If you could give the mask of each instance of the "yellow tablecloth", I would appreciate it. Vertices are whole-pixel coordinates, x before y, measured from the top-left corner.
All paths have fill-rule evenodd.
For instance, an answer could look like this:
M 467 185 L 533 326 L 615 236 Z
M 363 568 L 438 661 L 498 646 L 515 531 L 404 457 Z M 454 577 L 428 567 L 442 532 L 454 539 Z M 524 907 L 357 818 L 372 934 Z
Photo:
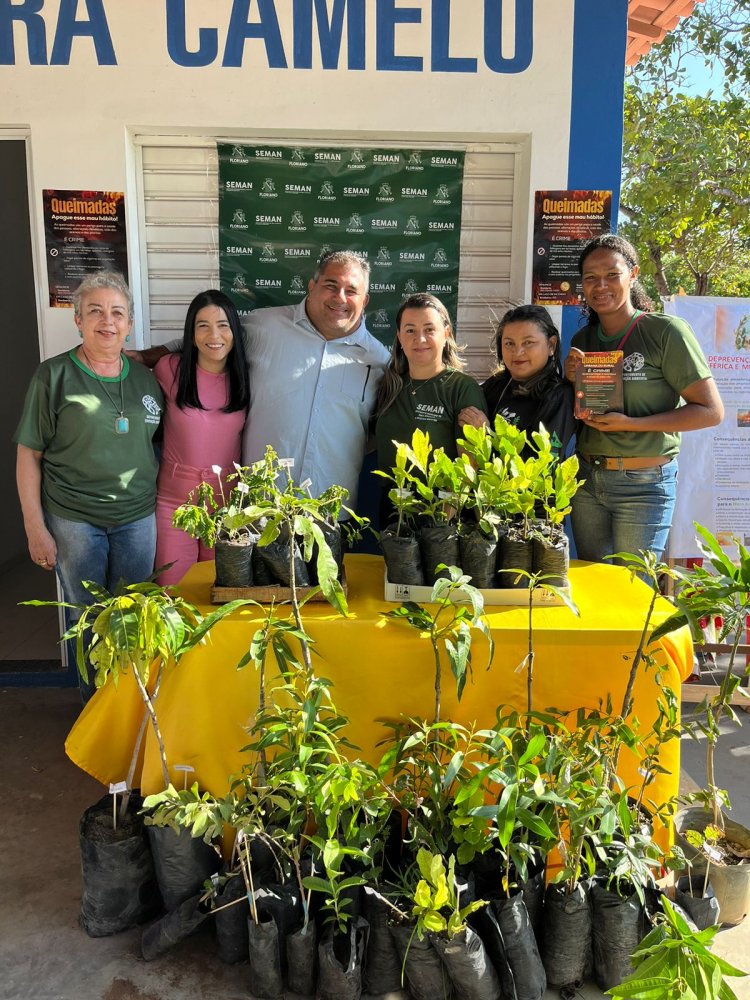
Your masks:
M 377 743 L 385 734 L 381 721 L 405 715 L 431 718 L 434 706 L 434 663 L 429 640 L 402 623 L 385 620 L 380 613 L 397 606 L 383 602 L 383 560 L 373 556 L 348 556 L 346 562 L 351 617 L 342 620 L 327 604 L 307 604 L 303 612 L 305 627 L 316 642 L 315 672 L 334 681 L 333 696 L 338 709 L 351 720 L 350 735 L 366 759 L 378 760 Z M 581 614 L 578 619 L 565 607 L 541 607 L 534 610 L 535 645 L 534 708 L 597 708 L 610 694 L 615 709 L 620 707 L 651 591 L 621 567 L 574 562 L 569 573 L 572 592 Z M 223 794 L 246 759 L 239 750 L 248 742 L 247 729 L 257 705 L 258 677 L 251 664 L 239 672 L 236 667 L 261 619 L 257 608 L 237 613 L 217 625 L 204 645 L 185 655 L 178 666 L 167 669 L 156 705 L 174 784 L 183 785 L 175 765 L 191 765 L 196 771 L 188 777 L 215 794 Z M 476 632 L 473 683 L 468 681 L 460 704 L 456 702 L 453 678 L 445 668 L 442 717 L 482 726 L 494 724 L 498 704 L 526 707 L 526 674 L 516 670 L 527 651 L 527 609 L 520 607 L 487 608 L 496 648 L 493 666 L 485 672 L 486 640 Z M 66 753 L 77 765 L 105 784 L 125 779 L 143 709 L 134 680 L 125 676 L 117 689 L 108 684 L 88 703 L 66 740 Z M 667 666 L 662 681 L 679 695 L 681 681 L 692 671 L 692 645 L 685 629 L 661 641 L 657 658 Z M 179 588 L 184 597 L 207 613 L 214 566 L 204 562 L 192 567 Z M 657 717 L 655 672 L 642 667 L 634 690 L 634 713 L 645 728 Z M 149 726 L 135 783 L 146 794 L 160 789 L 163 783 L 155 739 Z M 661 762 L 669 773 L 656 777 L 647 798 L 662 802 L 678 790 L 679 740 L 664 747 Z M 629 784 L 638 784 L 637 760 L 623 753 L 619 770 Z M 671 612 L 671 605 L 660 597 L 654 624 Z

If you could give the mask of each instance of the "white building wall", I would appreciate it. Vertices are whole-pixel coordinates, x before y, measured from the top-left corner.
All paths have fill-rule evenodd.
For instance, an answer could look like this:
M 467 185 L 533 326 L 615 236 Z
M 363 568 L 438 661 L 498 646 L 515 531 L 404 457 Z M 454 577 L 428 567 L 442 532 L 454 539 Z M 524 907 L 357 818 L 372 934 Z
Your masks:
M 131 281 L 137 288 L 141 253 L 137 223 L 137 183 L 133 135 L 191 134 L 238 138 L 304 136 L 320 140 L 354 134 L 360 144 L 412 131 L 439 144 L 444 138 L 528 143 L 528 177 L 520 195 L 521 245 L 513 250 L 523 256 L 521 296 L 530 283 L 530 205 L 535 188 L 566 188 L 570 121 L 573 0 L 365 0 L 365 70 L 347 69 L 346 28 L 338 68 L 322 70 L 315 31 L 313 32 L 313 69 L 293 68 L 293 0 L 256 0 L 249 5 L 251 23 L 276 13 L 288 69 L 269 68 L 265 44 L 260 39 L 247 39 L 241 67 L 221 66 L 231 14 L 242 7 L 241 0 L 185 0 L 170 7 L 187 11 L 187 47 L 198 48 L 199 28 L 217 30 L 218 57 L 210 66 L 180 67 L 169 56 L 165 12 L 169 4 L 144 0 L 78 0 L 78 20 L 105 20 L 118 65 L 99 65 L 92 37 L 74 37 L 67 65 L 31 65 L 26 27 L 14 24 L 12 62 L 0 66 L 0 129 L 29 128 L 35 249 L 40 288 L 42 353 L 46 356 L 61 352 L 76 339 L 69 310 L 48 308 L 41 196 L 42 188 L 126 191 Z M 484 61 L 484 12 L 503 10 L 503 57 L 513 57 L 515 21 L 522 8 L 533 10 L 533 50 L 530 66 L 520 73 L 494 73 Z M 476 58 L 476 72 L 435 72 L 430 68 L 432 19 L 450 12 L 450 57 Z M 419 23 L 398 23 L 386 32 L 397 56 L 422 57 L 421 71 L 390 71 L 376 68 L 386 48 L 377 42 L 378 13 L 382 26 L 390 9 L 400 17 L 419 17 Z M 34 26 L 44 25 L 47 63 L 66 32 L 57 30 L 60 0 L 45 0 Z M 0 43 L 8 63 L 7 22 L 10 0 L 0 0 Z

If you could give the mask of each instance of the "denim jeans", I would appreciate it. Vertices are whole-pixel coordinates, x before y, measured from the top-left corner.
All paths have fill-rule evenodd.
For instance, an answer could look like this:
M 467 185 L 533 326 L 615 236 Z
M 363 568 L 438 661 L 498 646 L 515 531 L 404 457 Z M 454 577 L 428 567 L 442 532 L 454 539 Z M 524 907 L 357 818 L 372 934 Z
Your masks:
M 590 561 L 603 561 L 605 556 L 620 552 L 637 553 L 651 549 L 660 559 L 666 545 L 676 498 L 677 476 L 677 460 L 673 459 L 665 465 L 643 469 L 618 471 L 590 465 L 579 454 L 579 477 L 586 480 L 572 501 L 571 523 L 578 558 Z
M 154 514 L 130 523 L 111 527 L 99 527 L 86 522 L 72 521 L 45 511 L 45 520 L 57 546 L 56 570 L 65 600 L 71 603 L 92 603 L 94 599 L 83 585 L 84 580 L 92 581 L 112 591 L 121 579 L 126 584 L 143 582 L 153 573 L 156 534 Z M 89 684 L 78 678 L 84 704 L 94 692 L 93 679 L 89 670 Z M 80 617 L 70 609 L 65 609 L 65 621 L 68 628 Z M 68 655 L 75 663 L 75 642 L 68 642 Z

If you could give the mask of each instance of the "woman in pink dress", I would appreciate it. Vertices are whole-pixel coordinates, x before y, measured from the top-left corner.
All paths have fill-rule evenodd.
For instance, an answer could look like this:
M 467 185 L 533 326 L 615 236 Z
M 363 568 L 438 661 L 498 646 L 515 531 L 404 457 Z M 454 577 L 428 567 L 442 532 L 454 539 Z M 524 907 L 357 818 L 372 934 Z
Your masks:
M 157 577 L 161 584 L 177 583 L 195 562 L 213 559 L 213 551 L 172 525 L 173 512 L 202 480 L 211 483 L 218 496 L 219 480 L 212 467 L 217 465 L 223 470 L 222 478 L 233 471 L 233 463 L 240 461 L 242 432 L 249 402 L 249 384 L 242 329 L 236 308 L 223 292 L 212 289 L 196 295 L 187 310 L 182 351 L 162 357 L 153 370 L 165 396 L 162 455 L 157 484 L 156 520 L 157 527 L 156 568 L 174 563 Z

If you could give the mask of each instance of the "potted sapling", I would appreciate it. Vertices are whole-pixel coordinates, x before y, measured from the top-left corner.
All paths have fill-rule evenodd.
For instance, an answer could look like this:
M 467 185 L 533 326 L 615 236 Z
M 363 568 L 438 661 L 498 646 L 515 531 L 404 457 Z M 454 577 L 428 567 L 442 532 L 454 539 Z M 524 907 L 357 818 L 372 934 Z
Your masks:
M 558 587 L 566 587 L 569 563 L 569 542 L 563 526 L 565 516 L 571 511 L 571 501 L 581 484 L 577 477 L 579 465 L 577 456 L 573 455 L 562 461 L 558 461 L 553 453 L 550 435 L 542 425 L 538 432 L 533 432 L 531 436 L 538 456 L 539 468 L 534 490 L 537 496 L 537 508 L 542 507 L 545 516 L 538 521 L 533 536 L 533 572 L 544 574 L 549 582 Z
M 253 585 L 252 558 L 253 550 L 259 536 L 255 516 L 250 514 L 249 508 L 255 505 L 269 483 L 267 464 L 262 461 L 247 469 L 237 466 L 228 479 L 235 483 L 226 496 L 219 466 L 214 466 L 213 470 L 219 479 L 219 498 L 210 483 L 202 482 L 189 495 L 185 503 L 179 506 L 173 514 L 173 525 L 214 550 L 216 570 L 216 585 L 222 587 L 247 587 Z
M 455 462 L 457 483 L 460 562 L 462 570 L 471 577 L 473 584 L 482 590 L 494 587 L 499 536 L 505 533 L 507 514 L 505 509 L 503 483 L 506 468 L 498 458 L 493 461 L 491 439 L 485 427 L 478 429 L 466 424 L 463 438 L 458 442 L 462 450 Z
M 739 725 L 733 706 L 733 696 L 740 691 L 740 683 L 750 672 L 748 665 L 736 672 L 737 653 L 750 609 L 750 551 L 737 539 L 732 539 L 736 554 L 733 559 L 708 529 L 696 523 L 697 542 L 704 562 L 689 569 L 674 568 L 681 585 L 674 599 L 677 606 L 676 613 L 655 629 L 652 640 L 686 624 L 690 626 L 695 641 L 702 641 L 703 631 L 699 623 L 706 617 L 719 622 L 719 641 L 729 640 L 730 649 L 726 667 L 715 694 L 704 699 L 686 725 L 687 732 L 694 738 L 706 740 L 706 786 L 702 789 L 685 797 L 688 807 L 679 811 L 675 818 L 678 841 L 699 871 L 709 860 L 712 866 L 712 883 L 720 907 L 722 924 L 736 924 L 742 921 L 750 908 L 750 830 L 726 816 L 723 809 L 730 806 L 726 792 L 717 785 L 715 754 L 724 719 Z M 690 829 L 701 834 L 702 850 L 696 851 L 684 837 Z M 720 831 L 720 837 L 706 836 L 705 832 L 709 827 Z
M 133 747 L 119 811 L 112 810 L 104 799 L 84 813 L 80 826 L 83 890 L 81 922 L 91 937 L 114 933 L 152 916 L 154 894 L 149 888 L 153 878 L 153 868 L 145 846 L 142 822 L 131 794 L 146 727 L 150 725 L 157 746 L 164 788 L 171 784 L 166 751 L 159 724 L 156 707 L 164 671 L 169 663 L 178 664 L 183 655 L 203 640 L 215 623 L 245 602 L 233 602 L 204 617 L 193 606 L 166 588 L 149 582 L 129 585 L 113 594 L 94 582 L 84 581 L 94 601 L 89 605 L 31 600 L 28 604 L 66 607 L 79 617 L 62 638 L 75 639 L 78 669 L 85 681 L 90 667 L 94 670 L 97 689 L 110 682 L 115 688 L 126 674 L 132 675 L 144 705 L 143 719 Z
M 380 544 L 383 551 L 389 582 L 408 585 L 425 585 L 418 539 L 416 531 L 416 518 L 419 508 L 419 501 L 414 491 L 409 456 L 410 450 L 406 444 L 397 444 L 395 464 L 390 472 L 375 469 L 375 474 L 394 484 L 388 492 L 388 499 L 395 513 L 394 517 L 380 532 Z

